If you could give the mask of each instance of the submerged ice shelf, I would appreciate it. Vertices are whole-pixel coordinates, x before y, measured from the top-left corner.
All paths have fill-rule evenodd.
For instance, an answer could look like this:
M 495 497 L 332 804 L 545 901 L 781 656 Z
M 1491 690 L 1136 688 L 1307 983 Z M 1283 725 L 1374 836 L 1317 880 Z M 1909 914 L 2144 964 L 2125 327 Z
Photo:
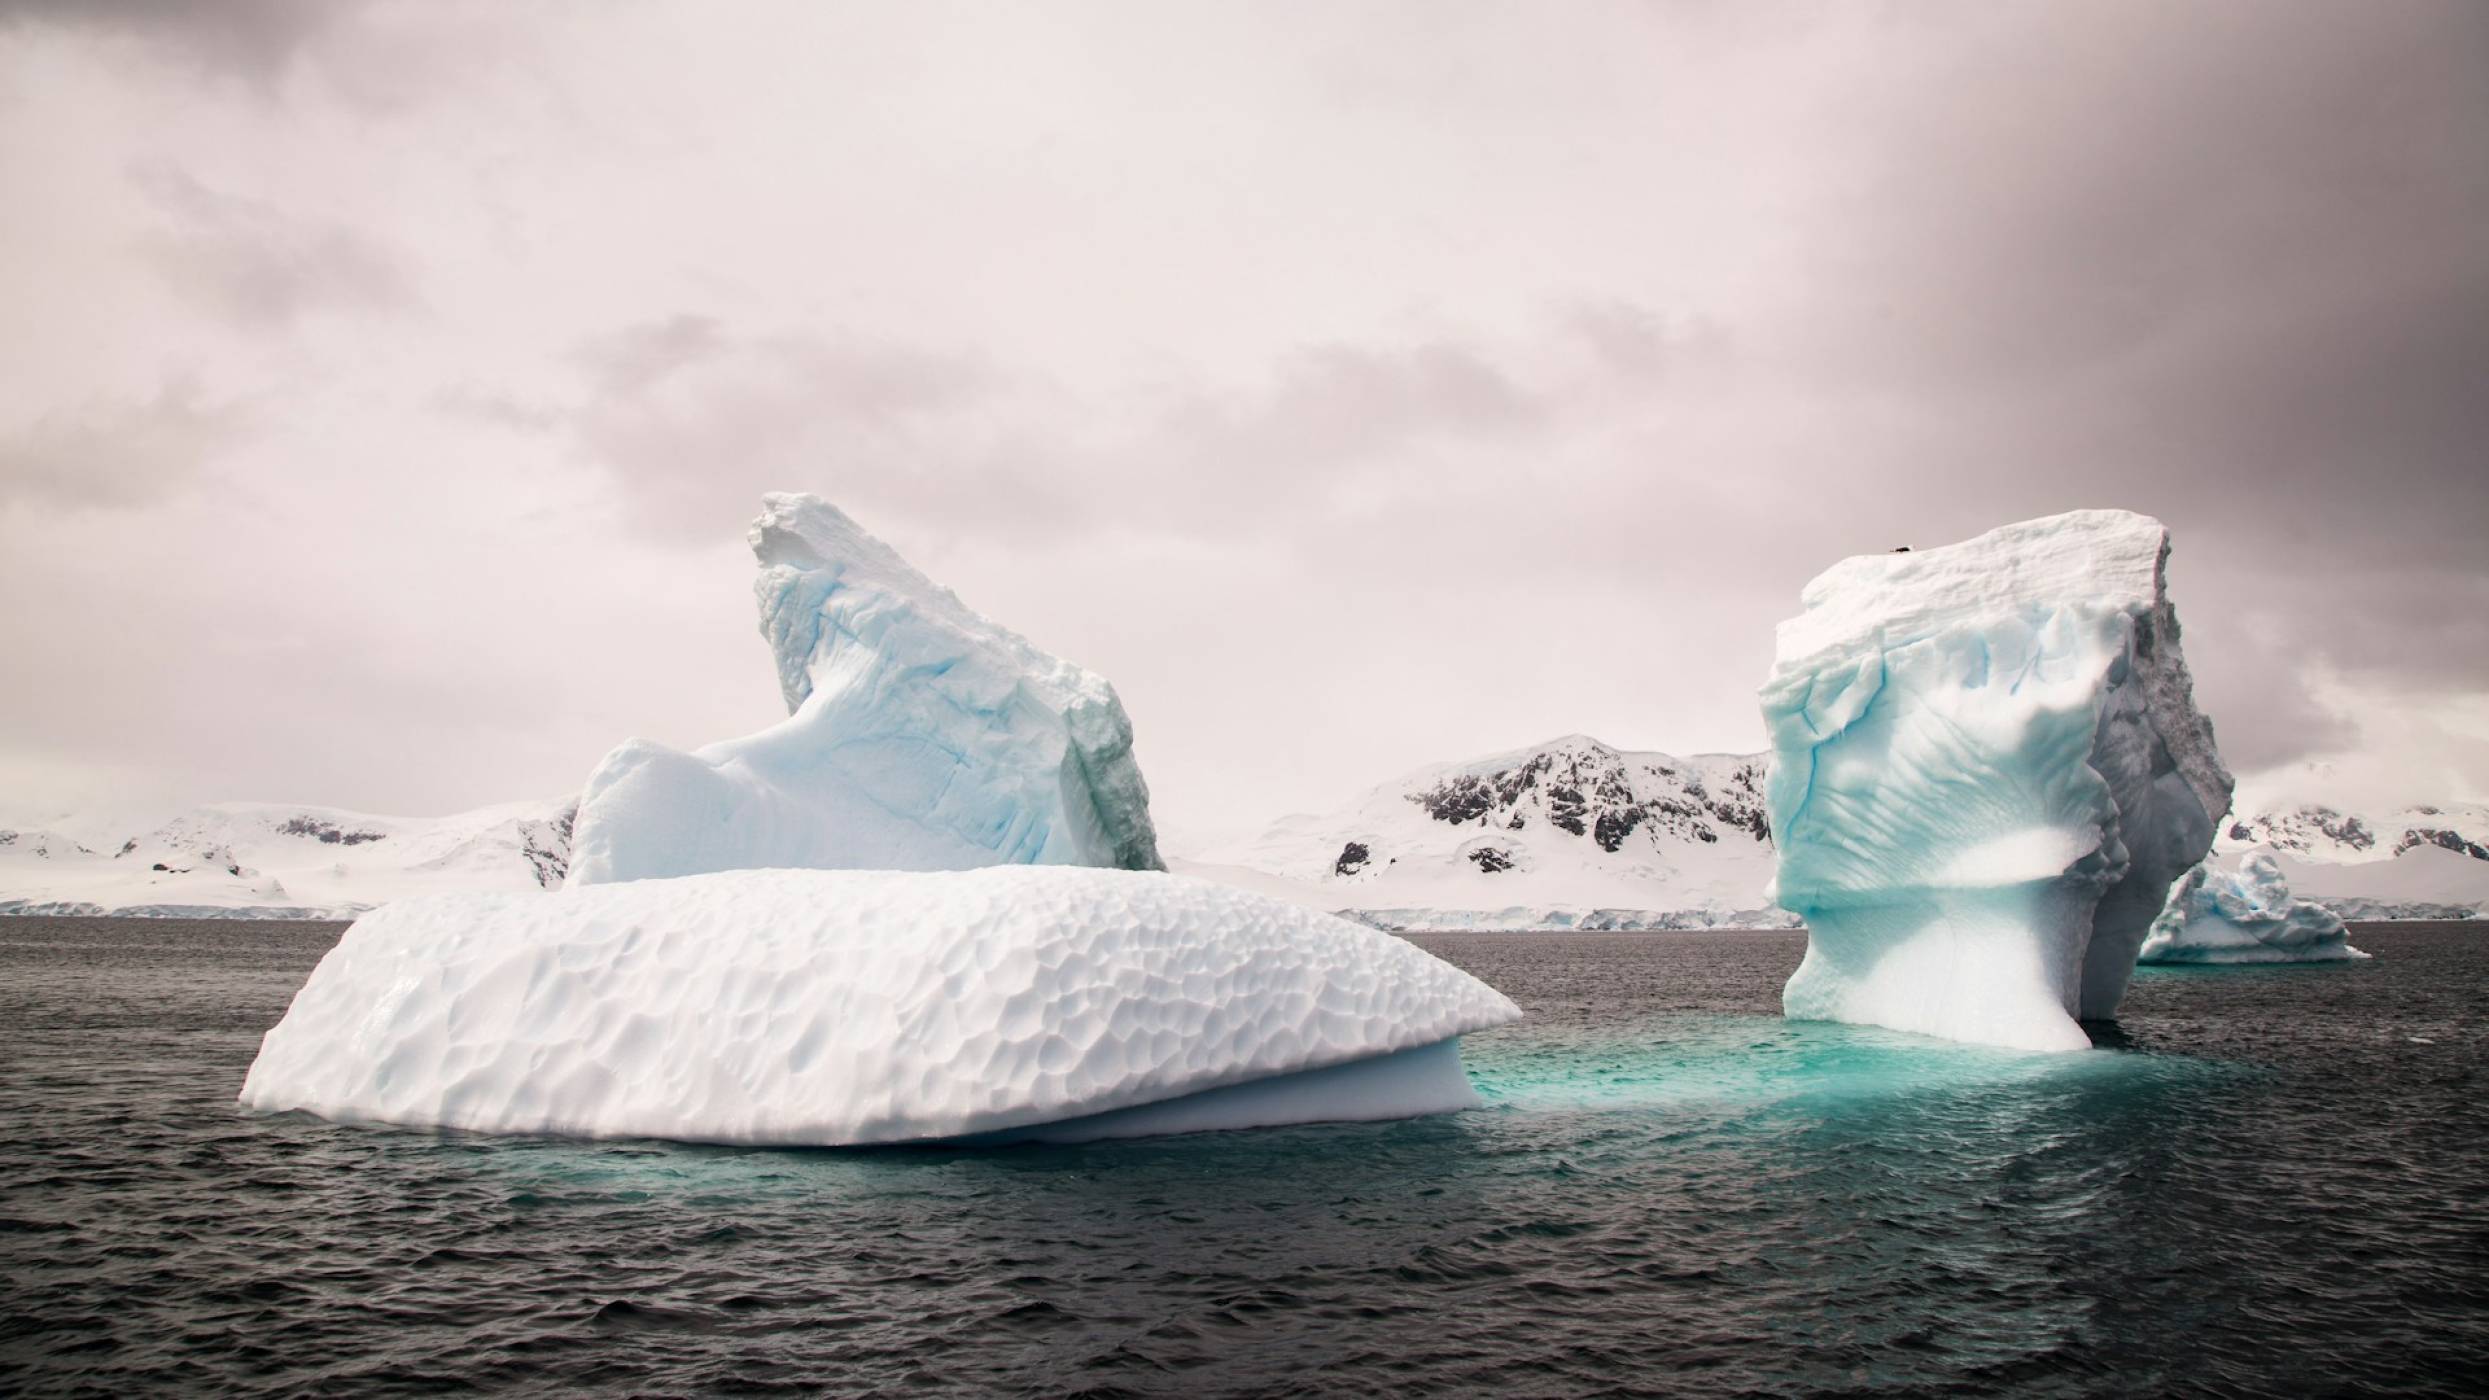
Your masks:
M 2250 852 L 2235 870 L 2219 869 L 2209 860 L 2191 870 L 2173 887 L 2142 948 L 2139 961 L 2149 964 L 2236 964 L 2357 961 L 2370 956 L 2349 945 L 2344 920 L 2320 905 L 2294 897 L 2279 864 L 2268 852 Z
M 1767 795 L 1778 858 L 1776 900 L 1810 926 L 1808 953 L 1783 994 L 1789 1016 L 1876 1024 L 1960 1040 L 2031 1049 L 2087 1048 L 2079 1020 L 2113 1016 L 2170 882 L 2205 856 L 2232 791 L 2208 722 L 2196 709 L 2166 586 L 2167 530 L 2132 512 L 2092 510 L 2011 525 L 1951 547 L 1845 559 L 1807 585 L 1802 613 L 1779 627 L 1776 666 L 1760 697 L 1775 756 Z
M 1279 901 L 1165 874 L 1054 867 L 1003 867 L 960 873 L 758 870 L 596 886 L 549 897 L 441 896 L 402 901 L 363 917 L 323 960 L 265 1042 L 240 1095 L 243 1105 L 350 1121 L 599 1137 L 640 1136 L 739 1144 L 859 1145 L 946 1140 L 1060 1140 L 1432 1113 L 1473 1104 L 1456 1039 L 1520 1015 L 1504 995 L 1402 940 Z
M 579 809 L 569 873 L 571 886 L 759 867 L 937 870 L 1020 863 L 1162 868 L 1129 722 L 1112 686 L 972 611 L 833 506 L 809 494 L 769 494 L 748 536 L 761 567 L 754 589 L 790 717 L 760 732 L 686 753 L 636 738 L 612 750 L 591 774 Z

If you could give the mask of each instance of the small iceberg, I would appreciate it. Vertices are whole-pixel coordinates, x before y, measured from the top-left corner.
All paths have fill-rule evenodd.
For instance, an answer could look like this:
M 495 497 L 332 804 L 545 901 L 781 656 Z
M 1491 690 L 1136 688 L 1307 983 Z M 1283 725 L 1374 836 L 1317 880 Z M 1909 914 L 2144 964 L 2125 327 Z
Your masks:
M 1473 977 L 1395 937 L 1267 897 L 1165 874 L 1022 865 L 951 874 L 762 870 L 605 885 L 553 895 L 438 895 L 395 902 L 361 918 L 318 966 L 263 1045 L 240 1095 L 249 1109 L 306 1111 L 333 1120 L 517 1133 L 819 1146 L 1035 1139 L 1065 1141 L 1306 1122 L 1399 1118 L 1474 1106 L 1457 1037 L 1517 1019 L 1514 1003 Z
M 2172 890 L 2140 951 L 2141 964 L 2256 964 L 2360 961 L 2372 956 L 2349 945 L 2344 921 L 2330 910 L 2292 895 L 2280 866 L 2270 854 L 2258 850 L 2247 855 L 2236 870 L 2220 870 L 2209 860 L 2189 871 Z

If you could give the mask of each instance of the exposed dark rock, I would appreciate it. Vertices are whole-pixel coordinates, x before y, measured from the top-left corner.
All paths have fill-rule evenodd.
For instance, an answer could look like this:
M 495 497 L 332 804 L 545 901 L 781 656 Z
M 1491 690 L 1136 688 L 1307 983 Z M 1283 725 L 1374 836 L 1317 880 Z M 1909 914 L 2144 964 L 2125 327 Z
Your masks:
M 1626 808 L 1620 811 L 1600 813 L 1595 820 L 1593 838 L 1603 850 L 1613 853 L 1619 849 L 1625 839 L 1641 821 L 1643 812 L 1635 808 Z
M 2360 819 L 2323 806 L 2304 806 L 2285 813 L 2257 817 L 2232 825 L 2231 839 L 2251 841 L 2279 849 L 2309 851 L 2317 844 L 2317 837 L 2356 850 L 2369 850 L 2376 844 L 2376 837 Z
M 1334 873 L 1341 876 L 1353 875 L 1365 867 L 1371 856 L 1366 844 L 1352 841 L 1345 844 L 1335 864 Z
M 557 818 L 543 822 L 530 821 L 521 823 L 523 842 L 522 855 L 530 864 L 539 888 L 557 889 L 566 879 L 577 809 L 575 805 L 563 810 Z
M 1510 869 L 1514 863 L 1508 850 L 1483 845 L 1467 852 L 1467 856 L 1482 872 L 1491 874 Z
M 1548 811 L 1551 824 L 1576 836 L 1585 834 L 1586 828 L 1583 818 L 1587 809 L 1582 793 L 1578 788 L 1566 786 L 1551 788 L 1548 795 Z
M 2438 828 L 2418 828 L 2407 830 L 2392 851 L 2397 855 L 2422 845 L 2431 845 L 2476 859 L 2489 861 L 2489 849 L 2464 837 L 2455 831 Z
M 1499 825 L 1508 830 L 1525 830 L 1533 806 L 1557 831 L 1593 839 L 1603 851 L 1619 852 L 1642 831 L 1655 846 L 1678 840 L 1717 845 L 1723 830 L 1733 830 L 1768 845 L 1771 833 L 1762 788 L 1763 764 L 1759 759 L 1739 763 L 1724 780 L 1717 776 L 1707 785 L 1701 775 L 1662 761 L 1631 770 L 1620 756 L 1595 746 L 1566 743 L 1535 753 L 1506 770 L 1455 775 L 1409 797 L 1436 819 L 1453 824 Z
M 284 835 L 313 837 L 325 844 L 338 844 L 352 846 L 385 839 L 385 833 L 375 831 L 342 829 L 333 824 L 299 816 L 286 821 L 278 830 Z

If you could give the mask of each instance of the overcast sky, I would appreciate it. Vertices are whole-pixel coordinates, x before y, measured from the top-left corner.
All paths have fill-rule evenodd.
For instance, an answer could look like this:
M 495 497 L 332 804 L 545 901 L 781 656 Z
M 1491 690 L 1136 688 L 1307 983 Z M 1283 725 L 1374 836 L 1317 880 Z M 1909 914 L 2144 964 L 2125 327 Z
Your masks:
M 1405 769 L 1584 731 L 1631 748 L 1755 749 L 1773 625 L 1832 560 L 2084 505 L 2153 512 L 2176 532 L 2172 580 L 2203 701 L 2240 770 L 2325 764 L 2355 800 L 2489 796 L 2489 7 L 2474 3 L 1341 4 L 723 5 L 0 0 L 0 798 L 18 817 L 99 805 L 253 797 L 419 814 L 568 791 L 625 735 L 688 746 L 760 727 L 783 712 L 752 606 L 743 528 L 767 488 L 821 492 L 979 608 L 1118 685 L 1171 847 L 1182 851 L 1342 800 Z

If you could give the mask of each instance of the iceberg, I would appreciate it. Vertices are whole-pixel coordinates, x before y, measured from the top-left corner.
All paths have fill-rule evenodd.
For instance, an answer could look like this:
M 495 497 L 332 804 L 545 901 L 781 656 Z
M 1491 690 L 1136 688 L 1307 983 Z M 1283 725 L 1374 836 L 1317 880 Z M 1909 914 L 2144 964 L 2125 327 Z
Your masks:
M 547 896 L 432 895 L 395 902 L 361 918 L 321 962 L 263 1043 L 239 1097 L 252 1110 L 301 1110 L 334 1120 L 518 1133 L 822 1146 L 1035 1139 L 1062 1141 L 1314 1121 L 1380 1119 L 1465 1108 L 1477 1102 L 1459 1060 L 1458 1036 L 1516 1019 L 1513 1003 L 1473 977 L 1392 936 L 1277 900 L 1164 873 L 1017 865 L 956 873 L 754 870 L 595 886 Z
M 2206 855 L 2233 788 L 2193 694 L 2166 582 L 2169 534 L 2156 520 L 2124 511 L 2086 510 L 2007 526 L 1951 547 L 1845 559 L 1806 586 L 1801 613 L 1778 627 L 1776 665 L 1759 698 L 1774 754 L 1766 795 L 1777 858 L 1774 898 L 1810 927 L 1808 952 L 1783 992 L 1788 1016 L 1873 1024 L 1964 1041 L 2038 1050 L 2087 1048 L 2081 1020 L 2113 1017 L 2169 884 Z
M 1129 721 L 1111 685 L 975 613 L 834 507 L 810 494 L 769 494 L 748 536 L 761 568 L 754 589 L 789 717 L 765 730 L 687 753 L 637 738 L 617 746 L 594 769 L 580 803 L 568 875 L 568 887 L 762 867 L 949 871 L 1001 864 L 1059 864 L 1149 870 L 1162 868 Z
M 2356 961 L 2371 956 L 2349 945 L 2345 923 L 2336 914 L 2312 902 L 2294 897 L 2279 863 L 2268 852 L 2251 852 L 2234 871 L 2217 869 L 2210 860 L 2192 869 L 2175 885 L 2142 946 L 2139 961 L 2146 964 L 2231 964 Z

